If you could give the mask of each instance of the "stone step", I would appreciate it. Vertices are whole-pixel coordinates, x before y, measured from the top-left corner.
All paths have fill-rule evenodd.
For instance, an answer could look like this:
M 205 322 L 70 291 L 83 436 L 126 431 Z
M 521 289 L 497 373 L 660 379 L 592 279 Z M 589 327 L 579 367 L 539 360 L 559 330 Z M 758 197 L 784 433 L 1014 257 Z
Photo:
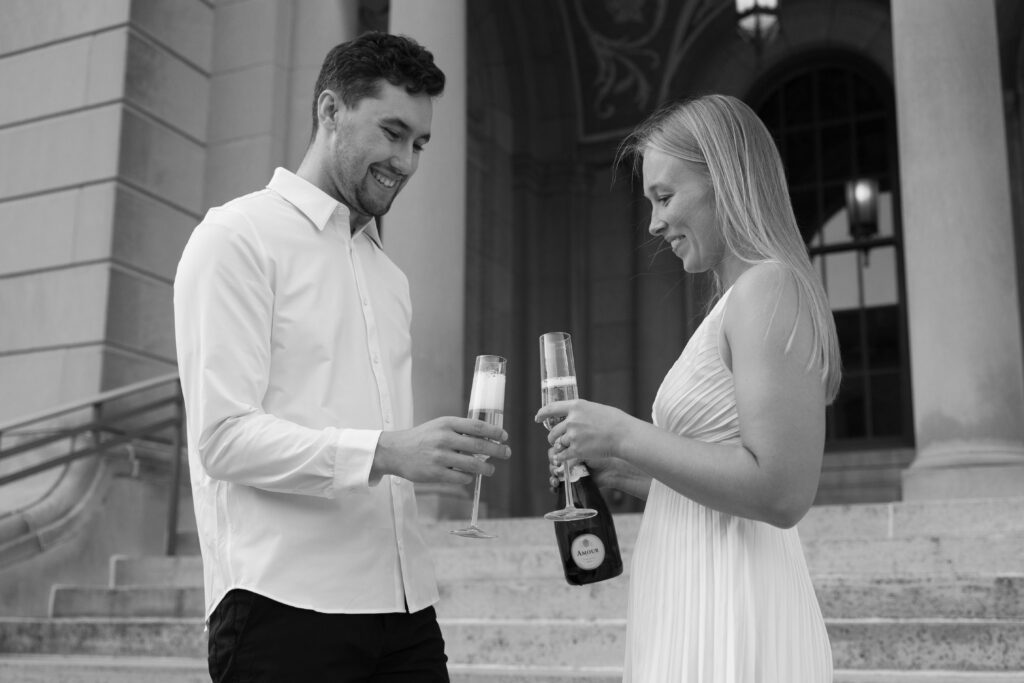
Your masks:
M 207 683 L 209 679 L 206 660 L 201 658 L 72 656 L 58 655 L 0 655 L 0 683 L 140 683 Z M 621 679 L 621 668 L 562 668 L 519 666 L 473 666 L 453 664 L 448 666 L 452 683 L 618 683 Z M 1008 672 L 898 671 L 889 670 L 869 671 L 837 670 L 834 677 L 834 683 L 1021 683 L 1024 679 L 1024 671 Z
M 122 619 L 92 618 L 65 618 L 55 619 L 23 617 L 19 618 L 0 618 L 0 654 L 26 654 L 173 657 L 201 658 L 206 655 L 206 634 L 202 620 L 194 618 L 144 618 Z
M 1018 646 L 1024 641 L 1024 621 L 875 619 L 863 620 L 833 620 L 827 625 L 837 668 L 873 669 L 883 668 L 910 669 L 948 669 L 1001 670 L 1024 669 L 1024 650 Z M 541 663 L 550 666 L 570 666 L 585 662 L 591 666 L 620 666 L 622 661 L 625 635 L 625 621 L 621 619 L 571 620 L 512 620 L 445 619 L 441 621 L 450 661 L 467 664 L 512 665 L 524 662 Z
M 977 574 L 1020 574 L 1024 568 L 1024 533 L 981 537 L 952 537 L 924 536 L 883 539 L 825 539 L 805 541 L 803 545 L 811 576 L 873 576 L 890 575 L 894 577 L 928 576 L 949 578 Z M 537 578 L 562 576 L 561 561 L 553 540 L 545 545 L 513 545 L 503 542 L 462 539 L 462 547 L 442 546 L 434 549 L 432 553 L 438 577 L 443 580 L 470 580 L 480 578 Z M 112 559 L 111 586 L 141 585 L 181 587 L 202 586 L 202 565 L 199 556 L 153 557 L 132 558 L 119 556 Z M 620 548 L 627 574 L 633 548 L 624 545 Z
M 203 587 L 203 570 L 201 556 L 157 556 L 135 557 L 116 555 L 111 558 L 110 569 L 110 587 L 139 586 L 168 587 Z
M 1012 671 L 944 671 L 940 670 L 922 671 L 868 670 L 847 670 L 835 670 L 833 683 L 1024 683 L 1024 670 Z
M 952 577 L 969 574 L 1018 574 L 1024 569 L 1024 534 L 981 537 L 915 537 L 884 539 L 847 539 L 806 541 L 803 546 L 811 575 L 872 575 Z M 472 545 L 460 548 L 448 547 L 435 548 L 432 553 L 438 576 L 444 579 L 463 580 L 485 577 L 494 578 L 532 578 L 562 576 L 561 561 L 554 543 L 541 546 L 516 546 L 495 544 L 484 541 L 471 541 Z M 628 572 L 633 548 L 622 545 L 621 551 Z
M 557 669 L 530 667 L 461 667 L 456 665 L 449 667 L 452 683 L 620 683 L 622 676 L 622 669 Z M 833 683 L 1024 683 L 1024 671 L 1008 672 L 895 671 L 889 670 L 868 671 L 838 670 L 834 673 Z
M 449 665 L 449 671 L 452 683 L 619 683 L 622 678 L 622 668 L 545 668 L 524 666 L 520 667 L 480 667 Z M 870 671 L 858 671 L 841 669 L 834 671 L 833 683 L 1024 683 L 1024 671 L 997 672 L 911 671 L 878 670 Z
M 209 683 L 210 677 L 205 659 L 172 657 L 125 657 L 62 655 L 0 655 L 0 683 L 141 683 Z
M 814 578 L 815 589 L 823 614 L 830 618 L 881 618 L 894 619 L 905 618 L 1024 619 L 1024 574 L 998 576 L 980 575 L 953 578 L 925 576 L 915 577 L 873 577 L 819 576 Z
M 828 619 L 827 625 L 837 668 L 917 670 L 922 669 L 1011 671 L 1024 669 L 1024 620 L 866 619 Z M 582 665 L 602 667 L 621 667 L 625 634 L 625 619 L 469 619 L 445 618 L 440 621 L 451 663 L 478 666 L 515 666 L 527 662 L 534 666 L 563 667 Z M 56 619 L 0 618 L 0 653 L 203 658 L 206 653 L 206 636 L 200 619 Z
M 622 667 L 547 667 L 525 666 L 473 666 L 449 663 L 448 667 L 451 683 L 620 683 L 622 679 Z
M 51 617 L 98 617 L 121 618 L 158 617 L 169 618 L 202 618 L 205 614 L 205 601 L 203 589 L 199 587 L 134 586 L 116 588 L 69 586 L 54 586 L 51 596 L 49 613 Z
M 824 615 L 829 618 L 913 618 L 1024 619 L 1024 575 L 1012 576 L 978 576 L 950 579 L 919 577 L 896 579 L 889 577 L 820 577 L 815 580 L 816 593 Z M 584 586 L 569 586 L 559 579 L 507 579 L 501 580 L 440 581 L 441 600 L 436 607 L 441 618 L 593 619 L 625 616 L 629 582 L 621 578 Z
M 935 669 L 946 670 L 1024 670 L 1024 620 L 914 619 L 830 619 L 826 622 L 836 668 L 919 670 Z
M 1024 497 L 1017 498 L 907 502 L 819 506 L 812 508 L 797 527 L 803 540 L 828 539 L 900 538 L 918 536 L 983 536 L 993 534 L 1024 533 Z M 480 522 L 505 545 L 546 545 L 554 542 L 552 523 L 539 517 L 485 519 Z M 422 530 L 430 547 L 463 547 L 471 541 L 449 534 L 449 530 L 459 525 L 459 520 L 423 521 Z M 615 514 L 616 531 L 622 545 L 632 545 L 639 529 L 641 513 Z M 195 531 L 181 530 L 178 540 L 178 555 L 198 555 L 200 549 Z
M 175 554 L 178 556 L 200 556 L 200 550 L 198 533 L 194 530 L 179 530 L 176 535 L 176 541 Z
M 826 617 L 849 618 L 933 618 L 1024 619 L 1024 576 L 979 576 L 957 578 L 911 577 L 819 577 L 814 581 L 819 602 Z M 559 578 L 483 579 L 440 582 L 441 602 L 436 606 L 441 617 L 514 618 L 586 618 L 617 617 L 626 614 L 627 580 L 619 579 L 583 586 L 570 586 Z M 133 586 L 120 588 L 57 586 L 52 593 L 50 617 L 201 617 L 205 614 L 203 589 L 196 587 Z
M 622 669 L 568 669 L 528 667 L 464 667 L 456 665 L 449 667 L 452 683 L 620 683 L 622 676 Z M 901 671 L 884 670 L 870 671 L 841 670 L 834 671 L 833 683 L 1024 683 L 1024 671 L 1007 672 Z
M 845 505 L 814 506 L 797 527 L 803 541 L 826 539 L 880 539 L 922 536 L 985 536 L 993 534 L 1024 534 L 1024 497 L 994 499 L 972 499 Z M 508 545 L 547 545 L 554 542 L 553 523 L 538 517 L 525 518 L 498 518 L 481 520 L 480 525 L 497 536 L 499 542 Z M 460 525 L 460 519 L 424 522 L 423 531 L 430 547 L 463 547 L 468 543 L 479 542 L 451 535 L 448 530 Z M 641 515 L 636 513 L 614 515 L 617 534 L 622 545 L 632 545 L 640 525 Z

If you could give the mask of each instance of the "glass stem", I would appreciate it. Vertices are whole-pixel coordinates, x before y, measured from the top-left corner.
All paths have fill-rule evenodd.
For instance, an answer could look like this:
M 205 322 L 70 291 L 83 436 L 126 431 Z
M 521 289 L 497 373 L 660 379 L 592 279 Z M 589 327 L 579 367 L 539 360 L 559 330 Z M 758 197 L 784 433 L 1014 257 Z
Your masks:
M 574 509 L 575 505 L 573 495 L 571 484 L 571 475 L 570 477 L 573 461 L 567 459 L 564 464 L 564 475 L 566 506 L 567 509 Z
M 480 499 L 482 480 L 482 475 L 478 474 L 476 477 L 474 492 L 474 496 L 471 514 L 470 527 L 477 527 L 478 517 L 478 512 Z

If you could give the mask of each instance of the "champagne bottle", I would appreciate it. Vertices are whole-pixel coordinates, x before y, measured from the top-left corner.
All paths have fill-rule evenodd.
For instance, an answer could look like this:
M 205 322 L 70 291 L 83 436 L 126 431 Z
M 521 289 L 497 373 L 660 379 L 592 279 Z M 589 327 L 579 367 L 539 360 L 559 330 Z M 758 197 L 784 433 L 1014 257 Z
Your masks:
M 613 578 L 622 574 L 623 566 L 612 516 L 600 492 L 585 465 L 577 462 L 572 468 L 568 485 L 572 486 L 575 501 L 579 506 L 596 510 L 599 515 L 582 520 L 554 523 L 554 529 L 566 581 L 572 585 L 583 585 Z M 566 484 L 564 478 L 560 482 L 557 490 L 558 500 L 564 500 L 564 488 Z

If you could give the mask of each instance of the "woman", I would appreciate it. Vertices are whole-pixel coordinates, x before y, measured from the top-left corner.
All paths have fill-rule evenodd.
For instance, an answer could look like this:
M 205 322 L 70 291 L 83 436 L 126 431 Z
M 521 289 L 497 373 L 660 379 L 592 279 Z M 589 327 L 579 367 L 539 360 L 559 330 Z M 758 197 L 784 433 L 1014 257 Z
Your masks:
M 711 95 L 673 106 L 653 115 L 625 140 L 622 152 L 642 162 L 643 190 L 652 207 L 650 233 L 665 240 L 688 273 L 713 272 L 717 300 L 662 383 L 653 406 L 653 425 L 610 407 L 581 400 L 549 404 L 536 417 L 565 417 L 549 434 L 553 468 L 573 458 L 585 461 L 601 484 L 648 500 L 632 561 L 624 680 L 639 683 L 686 681 L 705 683 L 818 683 L 832 680 L 831 649 L 795 526 L 812 504 L 820 476 L 825 432 L 825 407 L 836 396 L 840 378 L 839 350 L 828 300 L 810 263 L 792 211 L 780 158 L 768 132 L 750 108 L 731 96 Z

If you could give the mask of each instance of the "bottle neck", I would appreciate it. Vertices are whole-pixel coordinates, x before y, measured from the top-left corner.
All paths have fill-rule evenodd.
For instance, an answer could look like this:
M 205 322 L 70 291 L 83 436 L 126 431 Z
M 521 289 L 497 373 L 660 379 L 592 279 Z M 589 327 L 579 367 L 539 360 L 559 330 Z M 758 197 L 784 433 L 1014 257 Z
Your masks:
M 569 478 L 570 483 L 574 483 L 585 477 L 591 476 L 585 464 L 577 462 L 573 464 L 572 468 L 570 469 Z

